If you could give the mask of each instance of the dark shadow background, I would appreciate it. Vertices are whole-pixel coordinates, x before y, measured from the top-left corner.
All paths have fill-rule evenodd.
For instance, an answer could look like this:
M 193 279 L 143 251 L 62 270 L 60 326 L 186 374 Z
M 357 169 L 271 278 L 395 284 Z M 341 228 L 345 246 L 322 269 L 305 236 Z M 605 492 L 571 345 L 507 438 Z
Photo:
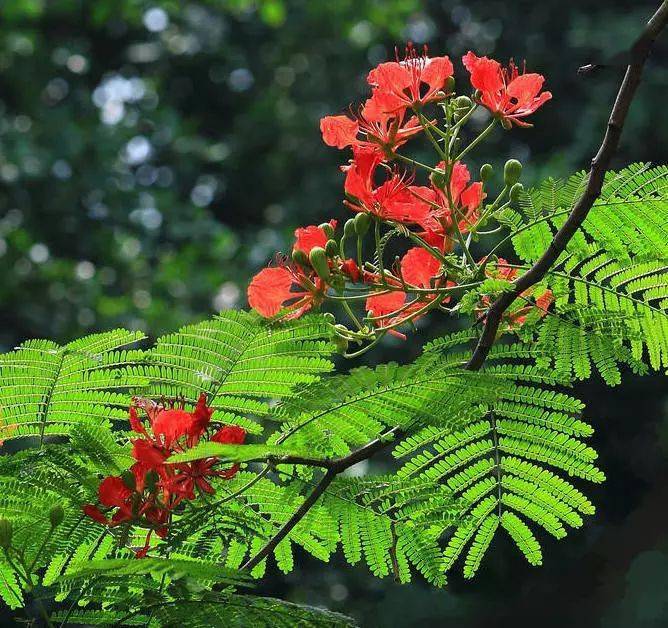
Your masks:
M 317 123 L 322 115 L 339 111 L 363 96 L 368 67 L 394 55 L 394 47 L 410 40 L 457 59 L 469 49 L 501 59 L 513 56 L 546 75 L 554 99 L 535 116 L 535 129 L 495 134 L 487 145 L 494 164 L 516 156 L 526 163 L 526 182 L 585 168 L 600 140 L 622 69 L 614 66 L 584 79 L 575 74 L 579 65 L 613 59 L 630 44 L 658 2 L 439 0 L 227 0 L 172 1 L 114 0 L 2 0 L 0 10 L 0 349 L 7 350 L 24 339 L 42 336 L 65 342 L 88 332 L 119 326 L 144 329 L 151 337 L 229 307 L 244 307 L 247 279 L 279 249 L 287 250 L 295 226 L 342 216 L 340 164 L 344 155 L 321 144 Z M 467 583 L 454 573 L 446 590 L 432 590 L 421 582 L 401 587 L 339 562 L 325 565 L 304 558 L 298 572 L 268 579 L 263 591 L 353 614 L 363 626 L 451 625 L 476 628 L 523 624 L 653 628 L 668 625 L 668 416 L 665 378 L 627 376 L 623 385 L 611 391 L 598 380 L 577 387 L 597 432 L 593 440 L 609 480 L 592 492 L 599 514 L 559 544 L 545 538 L 544 567 L 532 570 L 500 535 L 477 579 Z M 665 163 L 668 138 L 665 104 L 668 83 L 668 42 L 665 35 L 651 61 L 626 127 L 616 166 L 639 160 Z M 374 354 L 375 360 L 416 355 L 424 339 L 439 333 L 439 321 L 434 321 L 399 348 L 391 346 Z

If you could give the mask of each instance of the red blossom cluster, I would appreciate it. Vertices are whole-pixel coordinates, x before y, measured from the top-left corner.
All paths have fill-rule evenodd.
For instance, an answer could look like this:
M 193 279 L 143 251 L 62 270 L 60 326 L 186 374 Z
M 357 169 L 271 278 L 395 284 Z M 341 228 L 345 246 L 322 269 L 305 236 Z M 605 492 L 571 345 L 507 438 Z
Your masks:
M 485 107 L 504 128 L 530 125 L 523 120 L 551 98 L 550 92 L 541 92 L 544 79 L 540 74 L 520 74 L 512 61 L 507 69 L 495 61 L 470 52 L 461 59 L 470 76 L 473 96 L 455 98 L 452 62 L 448 57 L 430 57 L 409 45 L 404 59 L 379 64 L 366 77 L 372 93 L 359 110 L 348 115 L 325 116 L 320 123 L 323 140 L 329 146 L 351 150 L 352 158 L 343 167 L 345 204 L 357 217 L 346 222 L 341 241 L 334 240 L 335 221 L 297 229 L 291 258 L 277 257 L 276 264 L 257 273 L 247 289 L 250 306 L 265 317 L 296 318 L 328 299 L 345 301 L 345 285 L 361 283 L 367 292 L 365 325 L 357 322 L 356 339 L 371 329 L 403 336 L 395 329 L 405 322 L 414 321 L 431 309 L 449 303 L 454 286 L 468 279 L 467 272 L 478 270 L 467 246 L 484 221 L 483 204 L 487 194 L 481 181 L 473 181 L 469 170 L 460 157 L 482 138 L 472 142 L 466 150 L 459 150 L 459 132 L 475 107 Z M 414 245 L 402 258 L 385 267 L 379 237 L 381 226 L 401 231 Z M 397 150 L 419 134 L 426 136 L 438 151 L 439 159 L 432 168 L 400 154 Z M 361 240 L 373 224 L 377 254 L 373 263 L 361 260 Z M 446 114 L 445 130 L 424 111 L 427 105 L 436 105 Z M 465 253 L 467 267 L 446 263 L 458 244 Z M 415 173 L 421 169 L 427 171 L 427 184 L 417 184 Z M 349 257 L 345 245 L 357 239 L 356 257 Z M 359 290 L 352 300 L 364 298 Z M 502 194 L 508 195 L 509 184 Z
M 106 477 L 98 487 L 99 504 L 108 510 L 104 512 L 94 504 L 83 505 L 83 511 L 97 522 L 109 526 L 116 526 L 128 522 L 148 528 L 145 546 L 136 553 L 139 558 L 146 555 L 153 530 L 161 538 L 166 537 L 172 512 L 183 501 L 196 499 L 196 490 L 210 494 L 215 491 L 209 479 L 216 478 L 230 479 L 238 472 L 238 464 L 222 470 L 217 468 L 221 460 L 215 457 L 181 463 L 169 463 L 169 457 L 193 447 L 202 439 L 224 444 L 244 444 L 246 431 L 237 425 L 226 425 L 213 429 L 211 423 L 213 409 L 207 406 L 206 394 L 202 393 L 193 411 L 189 412 L 182 407 L 157 403 L 143 398 L 134 398 L 129 411 L 130 428 L 139 436 L 132 440 L 132 456 L 136 461 L 124 475 Z M 138 409 L 145 415 L 145 421 L 140 418 Z

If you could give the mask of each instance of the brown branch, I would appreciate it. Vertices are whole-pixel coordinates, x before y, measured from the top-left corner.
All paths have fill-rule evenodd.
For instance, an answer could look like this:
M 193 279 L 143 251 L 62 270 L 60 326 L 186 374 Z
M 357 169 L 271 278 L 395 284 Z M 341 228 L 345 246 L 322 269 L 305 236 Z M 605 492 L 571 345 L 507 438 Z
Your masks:
M 665 0 L 648 22 L 642 33 L 630 50 L 630 61 L 613 107 L 602 144 L 592 161 L 586 189 L 576 203 L 564 225 L 558 230 L 548 248 L 538 261 L 524 274 L 515 281 L 512 290 L 501 295 L 489 309 L 481 336 L 469 362 L 464 367 L 468 370 L 477 371 L 483 365 L 494 342 L 503 314 L 520 294 L 542 280 L 586 218 L 594 203 L 600 195 L 605 175 L 617 147 L 630 106 L 640 81 L 645 62 L 657 37 L 668 22 L 668 0 Z M 393 442 L 393 438 L 379 438 L 346 456 L 330 460 L 320 460 L 288 456 L 272 460 L 277 464 L 306 464 L 327 469 L 314 489 L 294 513 L 256 555 L 252 557 L 242 566 L 241 570 L 251 570 L 269 555 L 309 511 L 339 474 L 357 463 L 370 458 Z M 388 435 L 400 436 L 400 428 L 394 428 Z
M 630 61 L 615 100 L 602 143 L 591 163 L 586 189 L 575 204 L 567 220 L 557 232 L 548 248 L 530 269 L 513 283 L 513 289 L 502 294 L 492 305 L 487 314 L 484 327 L 478 343 L 465 369 L 478 371 L 484 363 L 495 340 L 503 314 L 520 294 L 543 279 L 584 221 L 601 192 L 605 174 L 616 151 L 627 115 L 641 78 L 645 62 L 657 37 L 668 22 L 668 0 L 665 0 L 648 22 L 645 28 L 630 50 Z

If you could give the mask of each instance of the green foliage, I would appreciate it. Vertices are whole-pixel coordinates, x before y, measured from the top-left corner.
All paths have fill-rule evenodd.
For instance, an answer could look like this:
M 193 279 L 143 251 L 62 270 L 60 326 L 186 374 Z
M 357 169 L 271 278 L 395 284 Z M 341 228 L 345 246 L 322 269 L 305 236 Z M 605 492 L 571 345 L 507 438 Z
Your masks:
M 544 363 L 571 374 L 578 379 L 587 379 L 595 368 L 609 385 L 621 382 L 620 365 L 627 365 L 641 374 L 647 367 L 641 362 L 646 355 L 650 368 L 658 370 L 668 367 L 668 203 L 668 166 L 652 167 L 646 164 L 634 164 L 617 173 L 608 172 L 601 195 L 594 205 L 581 229 L 571 241 L 555 266 L 549 270 L 546 279 L 556 298 L 555 307 L 558 318 L 551 318 L 538 332 L 539 344 L 557 349 L 546 353 Z M 546 249 L 556 229 L 560 227 L 586 182 L 586 174 L 580 173 L 564 181 L 550 179 L 521 198 L 519 213 L 509 209 L 503 220 L 514 227 L 513 243 L 520 258 L 531 264 Z

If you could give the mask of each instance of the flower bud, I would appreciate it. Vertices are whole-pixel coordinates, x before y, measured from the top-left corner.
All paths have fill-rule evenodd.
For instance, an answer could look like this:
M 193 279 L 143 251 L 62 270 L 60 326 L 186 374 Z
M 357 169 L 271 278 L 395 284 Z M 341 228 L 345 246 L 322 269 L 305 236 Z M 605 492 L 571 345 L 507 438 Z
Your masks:
M 447 78 L 447 79 L 444 86 L 444 90 L 446 94 L 450 94 L 454 91 L 455 87 L 455 80 L 453 76 L 451 76 Z
M 346 352 L 348 348 L 349 342 L 346 338 L 336 335 L 334 338 L 334 342 L 339 352 L 342 354 Z
M 492 177 L 493 173 L 493 168 L 491 164 L 485 162 L 480 169 L 480 178 L 482 182 L 486 182 Z
M 347 220 L 345 224 L 344 225 L 344 236 L 347 237 L 353 237 L 355 234 L 355 218 L 350 218 L 352 219 Z
M 339 253 L 339 249 L 338 245 L 336 241 L 332 239 L 329 239 L 326 244 L 325 250 L 328 257 L 333 257 Z
M 454 109 L 454 117 L 456 121 L 460 120 L 463 117 L 470 111 L 473 106 L 473 103 L 469 97 L 465 96 L 458 96 L 454 101 L 455 108 Z
M 513 185 L 510 190 L 509 197 L 512 202 L 517 202 L 519 199 L 525 187 L 519 182 Z
M 371 216 L 367 213 L 359 213 L 355 218 L 355 231 L 358 237 L 363 237 L 367 232 L 370 226 L 371 222 Z
M 65 514 L 63 509 L 61 505 L 57 505 L 52 507 L 49 513 L 49 517 L 51 528 L 55 528 L 59 526 L 62 522 Z
M 313 247 L 309 255 L 309 258 L 311 265 L 321 279 L 327 281 L 330 277 L 330 272 L 326 252 L 322 247 Z
M 504 167 L 504 183 L 508 186 L 512 186 L 519 181 L 521 175 L 522 169 L 522 164 L 518 160 L 514 159 L 509 159 L 506 163 Z
M 8 519 L 2 518 L 0 521 L 0 547 L 6 550 L 10 548 L 12 540 L 13 530 L 12 522 Z
M 299 249 L 294 249 L 292 255 L 292 261 L 301 266 L 308 266 L 309 262 L 308 257 L 305 252 Z
M 328 237 L 329 238 L 333 237 L 334 233 L 334 229 L 330 223 L 326 222 L 319 225 L 319 228 L 323 230 Z

